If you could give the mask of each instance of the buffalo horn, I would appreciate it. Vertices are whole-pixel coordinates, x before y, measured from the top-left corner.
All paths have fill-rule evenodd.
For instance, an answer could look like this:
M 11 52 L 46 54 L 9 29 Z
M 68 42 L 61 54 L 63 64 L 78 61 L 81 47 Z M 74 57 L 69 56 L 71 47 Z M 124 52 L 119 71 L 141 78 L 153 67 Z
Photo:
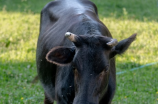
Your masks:
M 66 32 L 65 34 L 65 38 L 66 36 L 70 41 L 75 42 L 75 37 L 76 35 L 70 32 Z
M 115 39 L 111 39 L 111 41 L 106 44 L 110 46 L 112 46 L 110 47 L 117 45 L 118 41 Z

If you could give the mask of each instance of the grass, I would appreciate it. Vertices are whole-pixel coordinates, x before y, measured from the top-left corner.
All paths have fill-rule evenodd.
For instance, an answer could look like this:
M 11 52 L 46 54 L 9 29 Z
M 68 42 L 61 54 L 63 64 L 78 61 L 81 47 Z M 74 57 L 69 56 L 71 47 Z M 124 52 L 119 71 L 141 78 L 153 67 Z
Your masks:
M 27 1 L 29 0 L 0 0 L 0 52 L 0 104 L 42 104 L 44 95 L 42 87 L 39 83 L 35 84 L 31 84 L 32 79 L 36 76 L 35 54 L 37 39 L 39 32 L 39 28 L 40 12 L 43 7 L 49 0 L 41 0 L 39 3 L 35 0 Z M 126 38 L 134 33 L 138 34 L 136 41 L 134 42 L 126 53 L 120 56 L 117 56 L 117 72 L 130 70 L 132 68 L 138 67 L 145 64 L 154 62 L 158 62 L 158 34 L 158 14 L 158 8 L 156 0 L 130 0 L 132 1 L 123 0 L 119 1 L 115 0 L 93 0 L 98 7 L 100 19 L 104 22 L 111 32 L 114 38 L 116 38 L 119 40 Z M 150 66 L 134 71 L 125 73 L 117 76 L 117 90 L 114 98 L 112 104 L 158 104 L 158 81 L 157 83 L 158 64 Z

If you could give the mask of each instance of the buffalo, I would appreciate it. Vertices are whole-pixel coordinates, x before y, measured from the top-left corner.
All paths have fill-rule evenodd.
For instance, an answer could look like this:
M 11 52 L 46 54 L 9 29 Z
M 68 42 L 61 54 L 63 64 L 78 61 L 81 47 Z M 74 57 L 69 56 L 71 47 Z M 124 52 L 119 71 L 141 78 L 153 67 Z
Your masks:
M 36 55 L 37 71 L 39 79 L 44 89 L 45 95 L 44 104 L 53 104 L 55 100 L 59 104 L 110 104 L 114 96 L 115 91 L 116 87 L 116 77 L 115 58 L 114 58 L 117 54 L 121 54 L 125 52 L 133 41 L 136 39 L 136 33 L 127 38 L 118 42 L 116 39 L 112 38 L 111 34 L 108 29 L 99 19 L 96 5 L 88 0 L 57 0 L 49 3 L 45 6 L 41 12 L 40 29 L 40 33 L 38 39 Z

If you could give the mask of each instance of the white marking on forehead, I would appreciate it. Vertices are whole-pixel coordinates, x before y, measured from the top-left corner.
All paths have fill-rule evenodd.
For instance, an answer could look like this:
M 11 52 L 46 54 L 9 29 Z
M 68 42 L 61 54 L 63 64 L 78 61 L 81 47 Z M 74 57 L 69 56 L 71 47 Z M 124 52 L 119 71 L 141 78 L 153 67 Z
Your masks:
M 71 1 L 71 2 L 68 0 L 66 0 L 65 3 L 66 7 L 71 8 L 75 8 L 73 9 L 78 10 L 77 13 L 78 14 L 80 14 L 84 12 L 85 11 L 85 7 L 84 9 L 83 5 L 81 5 L 78 1 L 74 0 Z

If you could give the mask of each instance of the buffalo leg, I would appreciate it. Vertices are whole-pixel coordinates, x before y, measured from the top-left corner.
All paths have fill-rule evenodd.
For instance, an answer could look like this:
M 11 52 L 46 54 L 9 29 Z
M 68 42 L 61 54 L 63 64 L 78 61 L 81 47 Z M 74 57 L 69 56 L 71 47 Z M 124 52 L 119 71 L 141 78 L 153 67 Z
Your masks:
M 66 66 L 64 67 L 59 67 L 57 72 L 57 76 L 58 75 L 56 79 L 55 92 L 56 96 L 57 104 L 71 104 L 73 103 L 74 95 L 75 97 L 74 86 L 74 78 L 73 71 L 71 66 Z
M 45 95 L 44 104 L 54 104 L 54 102 L 50 101 L 46 94 Z

